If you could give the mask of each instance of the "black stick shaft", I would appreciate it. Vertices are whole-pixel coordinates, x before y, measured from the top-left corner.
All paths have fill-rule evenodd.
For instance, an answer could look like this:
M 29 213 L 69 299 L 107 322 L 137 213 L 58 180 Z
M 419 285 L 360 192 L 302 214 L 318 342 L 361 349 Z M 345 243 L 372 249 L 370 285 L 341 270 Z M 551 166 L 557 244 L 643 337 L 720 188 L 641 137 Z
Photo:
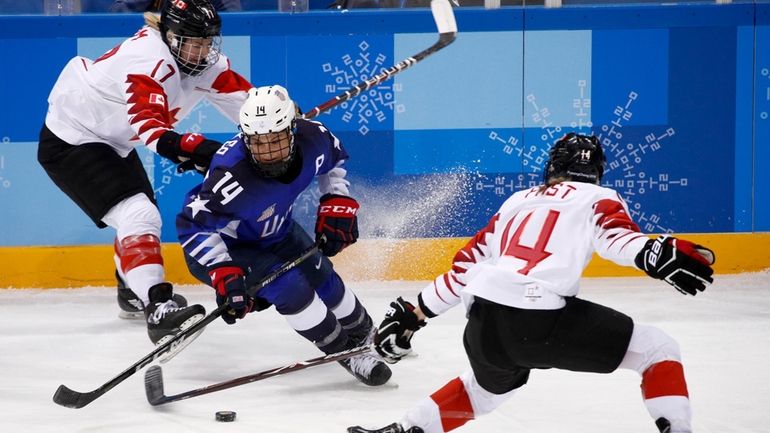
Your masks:
M 160 366 L 155 366 L 146 372 L 145 379 L 145 386 L 148 400 L 151 405 L 155 406 L 187 399 L 247 384 L 272 377 L 289 373 L 320 365 L 342 360 L 371 351 L 371 346 L 362 346 L 352 349 L 290 364 L 241 377 L 210 385 L 173 395 L 167 396 L 163 394 L 163 381 Z
M 73 390 L 62 384 L 58 388 L 53 397 L 53 401 L 62 406 L 72 408 L 81 408 L 89 404 L 146 366 L 157 360 L 163 355 L 172 351 L 186 338 L 201 330 L 224 313 L 229 306 L 225 303 L 213 311 L 203 319 L 178 334 L 146 355 L 123 371 L 93 391 L 81 393 Z M 283 264 L 280 268 L 263 278 L 261 281 L 247 291 L 252 297 L 262 288 L 268 285 L 318 251 L 318 244 L 314 245 L 305 250 L 296 258 Z
M 454 17 L 451 11 L 451 6 L 446 9 L 433 10 L 434 19 L 440 31 L 439 40 L 428 48 L 404 60 L 346 91 L 313 108 L 303 115 L 303 119 L 311 119 L 323 112 L 327 111 L 344 102 L 358 95 L 368 89 L 383 82 L 398 73 L 412 66 L 432 54 L 440 50 L 453 42 L 456 36 L 456 25 L 454 22 Z M 448 30 L 442 33 L 442 29 Z M 448 20 L 452 24 L 447 24 Z

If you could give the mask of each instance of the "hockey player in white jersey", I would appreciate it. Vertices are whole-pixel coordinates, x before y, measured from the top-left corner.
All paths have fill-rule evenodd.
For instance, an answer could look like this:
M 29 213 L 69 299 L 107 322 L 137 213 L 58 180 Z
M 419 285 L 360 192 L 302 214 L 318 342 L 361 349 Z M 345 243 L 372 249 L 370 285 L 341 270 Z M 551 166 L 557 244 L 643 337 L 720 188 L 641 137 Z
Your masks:
M 605 160 L 598 138 L 571 133 L 554 143 L 544 170 L 544 185 L 512 194 L 488 223 L 454 257 L 452 267 L 422 290 L 416 306 L 400 298 L 392 302 L 375 338 L 377 351 L 390 362 L 396 362 L 411 351 L 411 336 L 431 318 L 462 302 L 466 307 L 468 320 L 464 335 L 464 344 L 471 368 L 411 408 L 401 420 L 381 429 L 369 430 L 357 426 L 349 428 L 348 433 L 446 433 L 481 415 L 491 412 L 527 382 L 531 369 L 555 368 L 583 372 L 609 373 L 621 368 L 639 372 L 644 402 L 658 429 L 664 433 L 691 433 L 691 410 L 678 343 L 658 328 L 637 323 L 621 312 L 578 298 L 578 281 L 594 252 L 621 265 L 638 267 L 652 277 L 664 280 L 684 294 L 694 295 L 712 282 L 714 253 L 705 247 L 666 235 L 653 240 L 641 233 L 629 215 L 625 202 L 614 190 L 600 186 Z
M 203 173 L 221 144 L 202 135 L 176 132 L 173 127 L 205 97 L 236 124 L 240 108 L 251 85 L 246 79 L 230 69 L 229 60 L 219 51 L 221 19 L 208 0 L 175 0 L 163 2 L 160 16 L 145 14 L 145 25 L 137 33 L 95 60 L 77 56 L 70 60 L 61 73 L 48 98 L 49 108 L 40 135 L 38 160 L 56 185 L 74 201 L 99 228 L 112 227 L 117 231 L 114 245 L 119 306 L 123 310 L 120 317 L 141 316 L 146 319 L 149 336 L 153 343 L 159 344 L 203 317 L 206 311 L 199 305 L 188 306 L 185 298 L 173 293 L 172 285 L 166 282 L 160 242 L 161 219 L 151 184 L 135 148 L 144 146 L 177 164 L 180 171 L 195 170 Z

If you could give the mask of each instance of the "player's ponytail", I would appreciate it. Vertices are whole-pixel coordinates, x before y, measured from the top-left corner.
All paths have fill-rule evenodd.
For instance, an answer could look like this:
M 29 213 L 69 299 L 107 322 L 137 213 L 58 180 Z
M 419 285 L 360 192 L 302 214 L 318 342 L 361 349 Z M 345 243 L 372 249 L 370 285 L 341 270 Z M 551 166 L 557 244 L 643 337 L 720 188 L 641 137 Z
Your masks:
M 144 16 L 145 25 L 146 25 L 156 30 L 160 30 L 160 16 L 150 12 L 145 12 L 143 16 Z

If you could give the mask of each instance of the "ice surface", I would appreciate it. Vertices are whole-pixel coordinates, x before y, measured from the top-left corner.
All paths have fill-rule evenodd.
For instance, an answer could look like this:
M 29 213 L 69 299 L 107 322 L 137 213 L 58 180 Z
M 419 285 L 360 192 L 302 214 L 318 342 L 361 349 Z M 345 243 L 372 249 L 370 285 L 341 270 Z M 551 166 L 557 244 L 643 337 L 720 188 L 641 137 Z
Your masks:
M 433 320 L 412 339 L 418 355 L 395 365 L 391 383 L 377 389 L 363 385 L 334 363 L 155 408 L 146 403 L 142 370 L 83 409 L 67 409 L 52 403 L 52 395 L 60 383 L 82 392 L 93 390 L 152 350 L 143 322 L 118 319 L 114 288 L 86 288 L 53 290 L 0 290 L 0 432 L 161 432 L 344 433 L 347 426 L 358 424 L 377 428 L 399 419 L 411 404 L 460 374 L 468 365 L 460 342 L 465 319 L 461 307 Z M 718 277 L 715 285 L 695 298 L 682 296 L 665 284 L 645 278 L 584 280 L 581 297 L 621 310 L 640 322 L 658 326 L 679 340 L 694 411 L 694 428 L 697 433 L 747 433 L 770 432 L 770 272 Z M 582 374 L 549 370 L 533 372 L 528 384 L 495 412 L 456 430 L 465 433 L 653 433 L 657 432 L 641 401 L 638 375 L 622 370 L 609 375 Z M 319 355 L 315 347 L 294 333 L 273 308 L 230 327 L 216 320 L 191 346 L 163 367 L 167 394 L 174 394 Z M 424 282 L 368 282 L 350 284 L 378 322 L 390 300 L 401 295 L 413 300 Z M 182 286 L 177 291 L 213 310 L 213 295 L 204 286 Z M 216 422 L 213 414 L 220 409 L 237 411 L 237 422 L 227 424 Z

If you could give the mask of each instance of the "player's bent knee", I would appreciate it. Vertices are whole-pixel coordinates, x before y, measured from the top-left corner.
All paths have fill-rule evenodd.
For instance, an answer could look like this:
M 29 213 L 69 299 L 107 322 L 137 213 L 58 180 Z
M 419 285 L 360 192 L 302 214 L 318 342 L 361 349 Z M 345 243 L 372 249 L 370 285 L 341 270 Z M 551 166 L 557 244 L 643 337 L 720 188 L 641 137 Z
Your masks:
M 620 368 L 631 369 L 636 371 L 641 374 L 654 364 L 662 361 L 669 360 L 681 361 L 681 353 L 679 345 L 673 338 L 663 331 L 656 327 L 647 325 L 635 324 L 633 332 L 626 355 L 620 365 Z
M 472 405 L 474 413 L 476 417 L 492 412 L 494 410 L 515 393 L 515 389 L 502 394 L 495 394 L 486 390 L 479 384 L 471 370 L 466 370 L 460 377 Z
M 150 234 L 160 237 L 162 224 L 161 215 L 156 205 L 143 193 L 139 193 L 122 201 L 113 207 L 104 217 L 102 221 L 116 229 L 118 238 L 122 239 L 126 237 L 146 234 Z

